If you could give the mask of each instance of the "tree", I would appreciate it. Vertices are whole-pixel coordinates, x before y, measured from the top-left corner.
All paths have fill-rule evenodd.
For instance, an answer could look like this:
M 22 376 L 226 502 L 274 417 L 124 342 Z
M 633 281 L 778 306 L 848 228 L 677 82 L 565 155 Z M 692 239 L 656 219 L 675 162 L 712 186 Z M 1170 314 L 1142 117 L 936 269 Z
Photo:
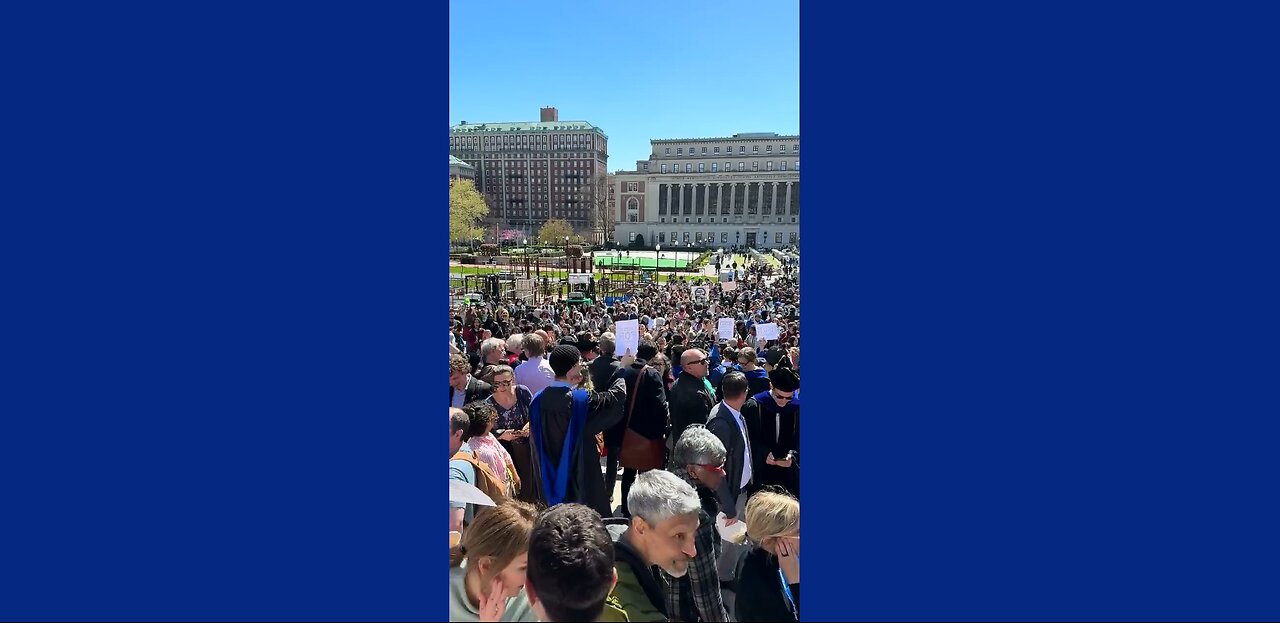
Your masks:
M 591 231 L 602 239 L 598 242 L 604 242 L 612 239 L 615 222 L 609 204 L 609 190 L 607 174 L 602 172 L 588 178 L 579 192 L 579 197 L 588 212 Z
M 476 190 L 472 181 L 468 180 L 450 180 L 450 204 L 449 208 L 450 240 L 467 240 L 483 237 L 484 229 L 478 224 L 488 214 L 489 208 L 482 195 Z
M 566 235 L 571 243 L 580 240 L 571 227 L 565 220 L 559 219 L 551 219 L 542 225 L 537 234 L 537 239 L 540 244 L 551 246 L 559 246 L 564 244 Z

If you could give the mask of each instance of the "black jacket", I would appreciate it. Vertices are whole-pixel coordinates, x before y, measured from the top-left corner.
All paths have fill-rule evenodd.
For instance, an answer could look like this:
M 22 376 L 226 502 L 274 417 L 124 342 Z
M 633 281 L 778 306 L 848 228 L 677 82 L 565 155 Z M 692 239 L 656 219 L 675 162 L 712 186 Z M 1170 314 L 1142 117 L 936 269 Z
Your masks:
M 603 390 L 609 386 L 611 378 L 620 368 L 620 364 L 619 360 L 611 356 L 601 355 L 588 364 L 588 368 L 593 387 Z
M 473 377 L 469 377 L 465 391 L 465 397 L 464 404 L 468 404 L 475 401 L 487 399 L 493 392 L 493 387 L 489 384 Z M 450 405 L 452 401 L 455 391 L 450 384 Z
M 747 445 L 736 420 L 722 401 L 714 407 L 707 425 L 708 430 L 718 437 L 726 449 L 725 475 L 716 491 L 721 510 L 730 518 L 736 518 L 737 500 L 741 491 L 741 483 L 745 465 Z M 747 438 L 752 450 L 752 466 L 754 471 L 759 462 L 754 455 L 757 443 L 753 436 L 758 429 L 759 413 L 758 407 L 754 400 L 748 398 L 741 411 L 743 418 L 747 427 Z
M 626 407 L 637 390 L 637 384 L 643 370 L 644 382 L 639 388 L 640 394 L 636 395 L 634 408 L 629 427 L 649 439 L 661 439 L 665 437 L 670 419 L 669 407 L 663 380 L 656 369 L 649 367 L 642 361 L 638 361 L 627 368 L 621 369 L 618 373 L 625 381 L 627 393 L 623 406 L 623 419 L 605 434 L 606 446 L 614 448 L 620 447 L 625 434 L 626 424 Z
M 737 588 L 735 604 L 735 612 L 736 620 L 742 622 L 765 622 L 794 621 L 798 620 L 787 601 L 780 576 L 778 562 L 774 555 L 760 548 L 755 548 L 748 552 L 738 563 L 736 570 Z M 788 586 L 797 611 L 799 607 L 799 582 Z
M 687 426 L 694 423 L 703 424 L 707 422 L 708 415 L 715 403 L 714 397 L 707 389 L 703 380 L 688 374 L 682 373 L 676 380 L 671 389 L 669 397 L 672 428 L 671 435 L 673 439 L 678 441 L 679 437 Z
M 588 393 L 588 413 L 585 425 L 570 456 L 571 470 L 564 502 L 581 503 L 594 509 L 604 517 L 613 516 L 609 505 L 609 494 L 606 490 L 600 466 L 595 436 L 617 423 L 622 416 L 626 389 L 622 378 L 616 378 L 606 391 L 592 391 Z M 569 388 L 562 385 L 552 385 L 543 390 L 539 402 L 541 425 L 541 436 L 548 456 L 557 461 L 561 455 L 571 416 L 572 402 Z M 535 475 L 542 469 L 537 465 L 539 454 L 534 451 Z

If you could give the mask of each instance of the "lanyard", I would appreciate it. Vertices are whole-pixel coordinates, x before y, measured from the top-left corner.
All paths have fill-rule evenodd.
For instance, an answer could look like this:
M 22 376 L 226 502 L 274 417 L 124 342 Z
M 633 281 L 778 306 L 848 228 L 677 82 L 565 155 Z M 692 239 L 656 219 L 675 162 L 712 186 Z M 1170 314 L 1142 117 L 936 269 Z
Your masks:
M 793 598 L 789 586 L 781 569 L 779 569 L 778 574 L 784 595 L 790 609 L 793 614 L 798 616 Z

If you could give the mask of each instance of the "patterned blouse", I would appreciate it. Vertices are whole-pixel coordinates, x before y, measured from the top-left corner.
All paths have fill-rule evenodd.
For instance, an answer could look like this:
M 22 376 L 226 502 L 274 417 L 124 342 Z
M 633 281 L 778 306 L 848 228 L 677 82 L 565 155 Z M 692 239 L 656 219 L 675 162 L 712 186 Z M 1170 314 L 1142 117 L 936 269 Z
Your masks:
M 497 415 L 494 430 L 522 429 L 530 420 L 529 408 L 533 397 L 529 389 L 523 385 L 515 385 L 515 392 L 517 400 L 514 406 L 508 409 L 499 404 L 495 396 L 491 395 L 487 400 L 497 411 Z

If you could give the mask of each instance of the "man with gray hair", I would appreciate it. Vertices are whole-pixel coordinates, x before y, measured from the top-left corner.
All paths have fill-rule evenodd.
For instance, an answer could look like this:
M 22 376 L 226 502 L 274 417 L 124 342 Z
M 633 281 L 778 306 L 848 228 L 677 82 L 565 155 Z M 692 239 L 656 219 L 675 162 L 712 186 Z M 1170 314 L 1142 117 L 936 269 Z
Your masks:
M 652 470 L 638 475 L 629 492 L 627 501 L 632 517 L 628 526 L 609 526 L 614 545 L 617 582 L 612 593 L 631 621 L 668 621 L 665 583 L 654 567 L 674 578 L 684 577 L 688 572 L 690 563 L 696 556 L 695 538 L 702 506 L 694 487 L 669 471 Z
M 727 454 L 725 447 L 718 437 L 703 425 L 690 424 L 675 444 L 668 469 L 694 488 L 699 497 L 701 507 L 695 539 L 696 554 L 688 566 L 688 573 L 682 578 L 666 576 L 666 607 L 671 621 L 729 621 L 721 586 L 718 565 L 721 552 L 720 537 L 716 529 L 715 519 L 720 511 L 715 491 L 725 477 L 724 466 Z
M 506 363 L 505 358 L 506 341 L 500 338 L 492 337 L 484 340 L 481 344 L 480 350 L 481 362 L 479 367 L 482 369 L 486 366 L 491 365 L 501 365 Z

